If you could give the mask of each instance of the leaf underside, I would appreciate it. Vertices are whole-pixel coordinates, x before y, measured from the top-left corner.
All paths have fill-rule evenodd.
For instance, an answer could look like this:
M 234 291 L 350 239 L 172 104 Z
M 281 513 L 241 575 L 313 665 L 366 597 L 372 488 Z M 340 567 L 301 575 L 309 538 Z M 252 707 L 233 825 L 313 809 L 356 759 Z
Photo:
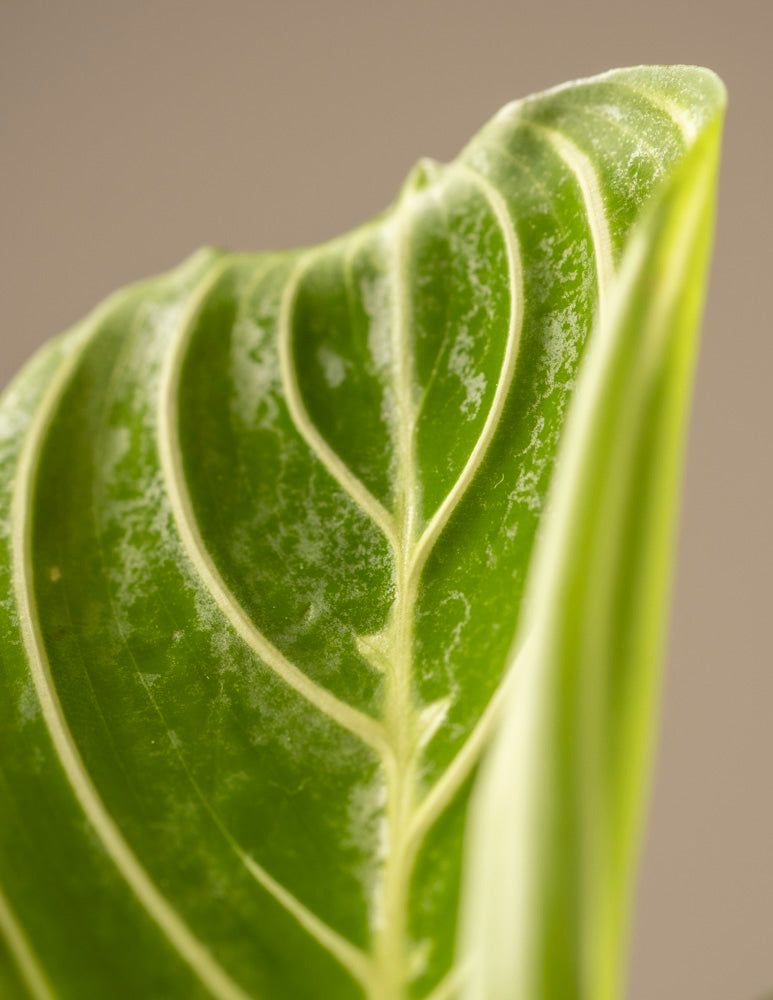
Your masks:
M 628 895 L 651 708 L 663 572 L 642 568 L 647 538 L 664 565 L 691 346 L 702 285 L 723 90 L 711 72 L 690 68 L 640 68 L 582 81 L 504 108 L 449 166 L 422 160 L 389 211 L 351 234 L 309 251 L 251 254 L 201 251 L 174 271 L 116 294 L 77 327 L 40 351 L 6 392 L 0 411 L 0 686 L 0 989 L 3 997 L 450 1000 L 464 990 L 483 1000 L 614 996 L 616 953 Z M 584 642 L 581 622 L 616 620 L 614 636 Z M 466 972 L 480 957 L 497 974 L 490 981 Z M 595 762 L 590 790 L 573 751 Z M 473 785 L 472 835 L 463 837 Z M 477 767 L 496 735 L 481 783 Z M 627 644 L 619 626 L 637 616 Z M 541 855 L 534 827 L 549 831 Z M 604 837 L 587 834 L 597 814 Z M 514 884 L 528 870 L 529 893 Z M 581 694 L 590 672 L 594 697 Z

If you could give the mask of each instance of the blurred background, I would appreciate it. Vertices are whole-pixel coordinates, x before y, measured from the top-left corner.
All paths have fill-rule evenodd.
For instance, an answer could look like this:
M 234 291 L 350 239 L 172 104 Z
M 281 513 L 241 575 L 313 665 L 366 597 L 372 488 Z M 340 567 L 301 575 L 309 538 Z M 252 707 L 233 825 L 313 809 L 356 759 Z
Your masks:
M 171 266 L 203 243 L 256 250 L 314 243 L 352 227 L 389 203 L 410 165 L 423 154 L 448 160 L 503 103 L 548 86 L 618 66 L 642 63 L 698 63 L 718 70 L 729 88 L 717 240 L 690 439 L 660 742 L 634 928 L 629 1000 L 755 1000 L 773 987 L 773 662 L 770 635 L 773 560 L 770 386 L 773 346 L 769 307 L 773 204 L 770 190 L 773 6 L 770 0 L 628 3 L 612 0 L 518 2 L 414 0 L 239 0 L 69 1 L 0 0 L 0 302 L 0 378 L 3 384 L 40 342 L 73 323 L 116 286 Z

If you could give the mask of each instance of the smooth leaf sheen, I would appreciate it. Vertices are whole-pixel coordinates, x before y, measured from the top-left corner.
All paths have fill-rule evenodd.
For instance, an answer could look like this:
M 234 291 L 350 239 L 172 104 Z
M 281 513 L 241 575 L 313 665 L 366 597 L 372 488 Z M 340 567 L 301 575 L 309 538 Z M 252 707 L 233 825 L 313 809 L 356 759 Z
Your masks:
M 311 250 L 255 255 L 203 251 L 172 272 L 116 294 L 79 326 L 41 351 L 6 392 L 0 413 L 0 632 L 3 636 L 0 773 L 0 985 L 3 997 L 304 1000 L 604 999 L 615 995 L 648 742 L 673 493 L 709 229 L 723 88 L 705 69 L 638 68 L 582 81 L 504 108 L 450 165 L 419 163 L 392 209 L 348 236 Z M 494 736 L 480 783 L 475 773 Z

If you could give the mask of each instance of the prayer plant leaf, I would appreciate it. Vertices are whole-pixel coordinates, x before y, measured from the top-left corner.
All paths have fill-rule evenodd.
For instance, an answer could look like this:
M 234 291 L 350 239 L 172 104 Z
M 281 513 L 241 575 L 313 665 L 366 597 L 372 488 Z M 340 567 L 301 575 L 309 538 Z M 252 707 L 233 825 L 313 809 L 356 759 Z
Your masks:
M 419 163 L 391 210 L 351 234 L 309 251 L 255 254 L 202 251 L 173 272 L 119 292 L 77 327 L 43 349 L 7 390 L 0 411 L 0 739 L 0 984 L 4 997 L 219 1000 L 433 1000 L 612 996 L 639 810 L 673 489 L 708 232 L 723 89 L 710 71 L 681 67 L 621 70 L 505 107 L 451 164 Z M 532 639 L 515 657 L 522 616 Z M 475 774 L 493 736 L 497 738 L 479 784 Z

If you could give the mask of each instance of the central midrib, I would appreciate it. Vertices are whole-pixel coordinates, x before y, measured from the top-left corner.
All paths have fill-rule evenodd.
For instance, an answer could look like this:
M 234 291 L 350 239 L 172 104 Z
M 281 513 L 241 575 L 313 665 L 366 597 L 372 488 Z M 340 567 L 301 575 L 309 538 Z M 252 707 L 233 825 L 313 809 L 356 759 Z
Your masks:
M 409 925 L 410 884 L 420 841 L 416 834 L 423 805 L 418 778 L 419 754 L 431 733 L 432 723 L 413 696 L 414 619 L 419 582 L 429 552 L 459 499 L 475 473 L 498 422 L 515 365 L 521 320 L 521 276 L 515 240 L 499 196 L 480 176 L 466 169 L 459 171 L 483 190 L 507 238 L 508 228 L 512 236 L 508 251 L 508 277 L 512 296 L 510 326 L 501 376 L 490 413 L 479 439 L 454 488 L 429 522 L 423 517 L 415 438 L 419 410 L 410 331 L 411 310 L 407 297 L 408 281 L 407 248 L 416 196 L 411 187 L 404 190 L 388 229 L 391 245 L 392 297 L 392 406 L 396 447 L 393 528 L 388 537 L 394 555 L 394 597 L 386 625 L 379 636 L 362 643 L 361 649 L 385 672 L 385 702 L 382 723 L 388 751 L 383 757 L 386 786 L 386 846 L 372 951 L 373 973 L 368 1000 L 407 1000 L 409 984 L 416 975 Z
M 417 586 L 412 560 L 419 536 L 420 500 L 415 451 L 416 404 L 411 358 L 409 307 L 406 297 L 407 280 L 406 271 L 407 214 L 409 210 L 404 197 L 392 222 L 393 317 L 392 330 L 392 355 L 393 407 L 396 443 L 394 506 L 395 530 L 393 545 L 395 595 L 383 638 L 385 681 L 385 701 L 383 725 L 391 753 L 385 758 L 387 847 L 382 878 L 377 930 L 373 948 L 376 970 L 373 1000 L 403 1000 L 410 975 L 408 904 L 411 871 L 410 832 L 417 806 L 416 758 L 420 740 L 419 711 L 413 696 L 413 625 Z

